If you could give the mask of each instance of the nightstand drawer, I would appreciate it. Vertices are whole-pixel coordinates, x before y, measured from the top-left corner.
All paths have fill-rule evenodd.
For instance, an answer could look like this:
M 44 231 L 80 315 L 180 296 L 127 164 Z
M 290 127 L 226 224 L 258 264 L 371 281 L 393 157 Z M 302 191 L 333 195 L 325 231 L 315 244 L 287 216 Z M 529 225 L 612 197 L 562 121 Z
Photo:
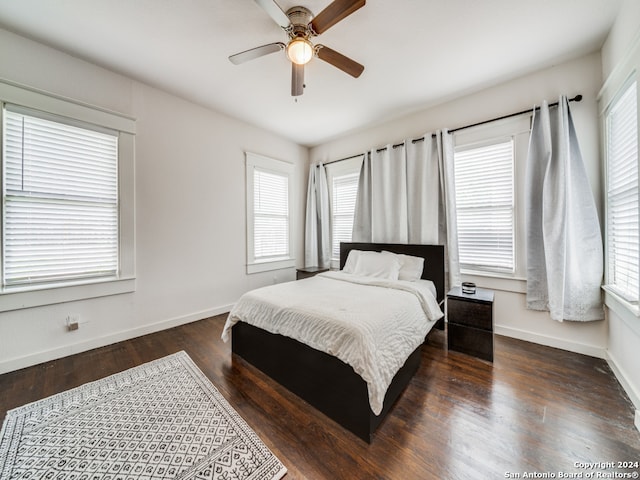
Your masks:
M 492 330 L 493 326 L 492 303 L 481 303 L 449 297 L 447 301 L 447 316 L 450 322 L 454 322 L 458 324 L 488 330 Z
M 454 323 L 448 323 L 447 327 L 448 349 L 457 351 L 483 359 L 488 361 L 493 362 L 493 332 L 466 326 L 459 325 Z

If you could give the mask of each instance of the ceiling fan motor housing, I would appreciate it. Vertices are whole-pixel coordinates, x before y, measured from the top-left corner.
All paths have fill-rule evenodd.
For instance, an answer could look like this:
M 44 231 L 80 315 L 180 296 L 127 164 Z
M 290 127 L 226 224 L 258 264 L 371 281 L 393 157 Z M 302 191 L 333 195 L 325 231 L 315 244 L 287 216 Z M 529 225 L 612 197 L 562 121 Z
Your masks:
M 287 10 L 286 14 L 290 20 L 290 24 L 288 33 L 291 38 L 300 37 L 307 38 L 312 35 L 311 29 L 308 27 L 313 17 L 313 13 L 307 8 L 300 6 L 295 6 Z

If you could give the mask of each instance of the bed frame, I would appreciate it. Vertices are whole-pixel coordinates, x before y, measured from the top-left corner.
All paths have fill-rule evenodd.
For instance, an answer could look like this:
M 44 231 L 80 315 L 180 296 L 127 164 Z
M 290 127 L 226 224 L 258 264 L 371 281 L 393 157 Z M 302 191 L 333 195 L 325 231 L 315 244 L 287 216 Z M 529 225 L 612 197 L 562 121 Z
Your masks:
M 366 383 L 351 367 L 337 358 L 312 348 L 291 338 L 271 333 L 243 322 L 239 322 L 232 328 L 232 351 L 359 437 L 369 443 L 375 430 L 379 425 L 418 369 L 421 357 L 421 346 L 415 350 L 395 376 L 386 394 L 381 414 L 377 416 L 371 411 Z M 358 243 L 342 243 L 340 254 L 341 270 L 351 249 L 373 251 L 386 250 L 426 258 L 422 278 L 432 280 L 436 286 L 438 303 L 444 300 L 444 247 L 440 245 L 413 245 Z M 441 319 L 434 327 L 444 329 L 444 323 Z

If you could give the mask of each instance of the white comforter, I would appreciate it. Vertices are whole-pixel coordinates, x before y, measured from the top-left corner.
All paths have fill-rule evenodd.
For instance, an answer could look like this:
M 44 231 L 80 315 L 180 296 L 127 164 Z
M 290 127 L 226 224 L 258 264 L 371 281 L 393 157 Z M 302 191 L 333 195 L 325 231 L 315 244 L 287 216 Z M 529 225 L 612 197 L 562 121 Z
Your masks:
M 409 356 L 423 341 L 435 322 L 444 316 L 434 296 L 431 282 L 422 281 L 414 282 L 385 280 L 356 276 L 339 272 L 327 272 L 307 279 L 260 288 L 244 294 L 230 312 L 222 333 L 222 340 L 229 341 L 231 328 L 240 320 L 270 332 L 287 336 L 338 358 L 351 366 L 367 383 L 371 409 L 377 416 L 381 412 L 385 394 L 393 378 Z

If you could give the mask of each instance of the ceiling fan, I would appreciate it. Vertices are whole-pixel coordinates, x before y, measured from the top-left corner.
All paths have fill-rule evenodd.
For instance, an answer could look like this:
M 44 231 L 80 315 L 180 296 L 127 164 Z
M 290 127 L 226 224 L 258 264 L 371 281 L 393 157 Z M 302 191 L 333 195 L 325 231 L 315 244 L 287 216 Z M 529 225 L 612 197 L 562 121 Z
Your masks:
M 315 45 L 311 43 L 310 38 L 319 35 L 366 4 L 366 0 L 335 0 L 330 4 L 315 17 L 309 9 L 301 6 L 295 6 L 284 12 L 274 0 L 254 0 L 287 34 L 290 40 L 286 43 L 275 42 L 238 53 L 230 56 L 229 60 L 236 65 L 273 53 L 285 50 L 287 57 L 292 63 L 291 96 L 298 96 L 303 94 L 304 84 L 304 65 L 315 56 L 356 78 L 363 72 L 364 66 L 330 48 L 320 44 Z

